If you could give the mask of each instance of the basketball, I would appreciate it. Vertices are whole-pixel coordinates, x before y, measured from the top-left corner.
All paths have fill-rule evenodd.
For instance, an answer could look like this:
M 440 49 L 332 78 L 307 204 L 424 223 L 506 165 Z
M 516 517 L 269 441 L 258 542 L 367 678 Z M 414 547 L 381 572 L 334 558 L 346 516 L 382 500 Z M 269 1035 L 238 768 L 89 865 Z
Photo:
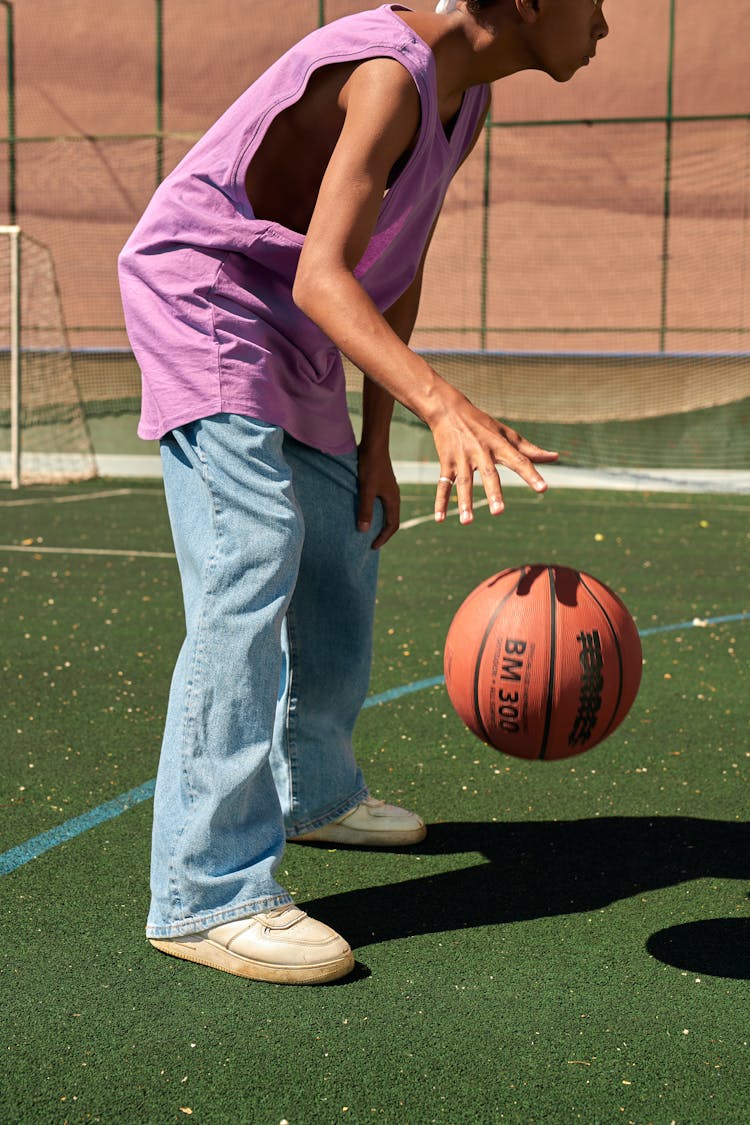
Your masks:
M 637 628 L 626 606 L 608 586 L 590 575 L 565 566 L 536 564 L 504 570 L 483 582 L 471 592 L 456 612 L 446 636 L 444 659 L 446 687 L 457 714 L 477 737 L 505 754 L 527 759 L 557 760 L 577 755 L 594 747 L 615 730 L 629 712 L 639 689 L 642 666 L 641 646 Z

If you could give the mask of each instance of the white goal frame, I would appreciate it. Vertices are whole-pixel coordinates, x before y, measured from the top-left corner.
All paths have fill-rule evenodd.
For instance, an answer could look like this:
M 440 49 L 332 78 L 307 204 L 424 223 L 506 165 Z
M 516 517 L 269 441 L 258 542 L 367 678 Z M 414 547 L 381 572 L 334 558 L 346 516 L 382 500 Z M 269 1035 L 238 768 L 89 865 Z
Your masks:
M 9 323 L 10 377 L 10 430 L 11 452 L 10 486 L 13 490 L 20 488 L 21 476 L 21 287 L 20 282 L 21 260 L 20 243 L 21 229 L 18 225 L 0 226 L 0 235 L 8 236 L 9 242 Z
M 9 289 L 2 293 L 3 338 L 7 345 L 9 386 L 3 378 L 3 403 L 9 427 L 9 452 L 0 452 L 0 473 L 14 491 L 26 484 L 51 484 L 89 479 L 97 474 L 96 460 L 83 406 L 76 380 L 51 248 L 27 233 L 21 225 L 0 225 L 4 281 Z M 40 304 L 43 314 L 30 316 L 29 309 Z

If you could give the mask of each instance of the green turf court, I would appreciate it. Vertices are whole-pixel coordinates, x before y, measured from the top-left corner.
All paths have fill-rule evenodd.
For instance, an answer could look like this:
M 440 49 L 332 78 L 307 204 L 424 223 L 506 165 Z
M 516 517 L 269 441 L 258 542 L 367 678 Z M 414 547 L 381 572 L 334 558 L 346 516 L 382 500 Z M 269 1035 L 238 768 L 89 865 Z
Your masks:
M 358 751 L 373 793 L 418 809 L 431 826 L 423 846 L 389 853 L 289 846 L 281 879 L 310 912 L 340 929 L 356 949 L 357 971 L 342 983 L 310 989 L 256 984 L 159 955 L 144 940 L 151 801 L 170 670 L 181 639 L 179 588 L 160 483 L 101 481 L 75 486 L 0 491 L 0 594 L 3 622 L 0 859 L 3 1007 L 0 1037 L 0 1122 L 36 1125 L 83 1122 L 226 1125 L 476 1122 L 702 1125 L 748 1121 L 749 836 L 747 827 L 750 496 L 551 491 L 544 499 L 514 488 L 499 520 L 481 510 L 470 528 L 431 523 L 431 488 L 404 486 L 404 530 L 383 550 L 371 699 L 358 727 Z M 544 560 L 589 570 L 622 594 L 642 633 L 645 662 L 642 690 L 627 720 L 607 742 L 584 756 L 557 763 L 527 763 L 504 757 L 475 740 L 454 715 L 441 682 L 443 638 L 457 604 L 479 580 L 509 564 Z

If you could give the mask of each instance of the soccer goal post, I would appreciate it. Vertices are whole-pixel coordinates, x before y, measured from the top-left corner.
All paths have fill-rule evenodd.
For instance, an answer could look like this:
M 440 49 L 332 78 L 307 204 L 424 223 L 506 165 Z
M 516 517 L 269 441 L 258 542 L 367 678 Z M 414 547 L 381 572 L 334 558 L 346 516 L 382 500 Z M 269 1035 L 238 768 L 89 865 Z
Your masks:
M 7 236 L 8 290 L 9 381 L 10 419 L 10 486 L 15 489 L 20 487 L 21 474 L 20 455 L 20 263 L 20 227 L 14 225 L 0 228 L 0 236 Z
M 24 483 L 48 483 L 89 478 L 96 475 L 96 462 L 84 411 L 77 386 L 52 255 L 47 246 L 30 236 L 17 225 L 0 226 L 0 420 L 0 479 L 9 480 L 13 489 Z

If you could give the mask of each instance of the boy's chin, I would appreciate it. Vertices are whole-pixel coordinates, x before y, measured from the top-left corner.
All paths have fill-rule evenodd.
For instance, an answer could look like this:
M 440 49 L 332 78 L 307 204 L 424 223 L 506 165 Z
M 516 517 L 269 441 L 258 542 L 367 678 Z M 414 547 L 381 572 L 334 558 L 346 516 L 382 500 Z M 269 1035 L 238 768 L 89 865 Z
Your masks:
M 583 61 L 576 66 L 566 70 L 557 72 L 548 72 L 555 82 L 559 84 L 563 84 L 568 82 L 582 69 L 588 64 Z

